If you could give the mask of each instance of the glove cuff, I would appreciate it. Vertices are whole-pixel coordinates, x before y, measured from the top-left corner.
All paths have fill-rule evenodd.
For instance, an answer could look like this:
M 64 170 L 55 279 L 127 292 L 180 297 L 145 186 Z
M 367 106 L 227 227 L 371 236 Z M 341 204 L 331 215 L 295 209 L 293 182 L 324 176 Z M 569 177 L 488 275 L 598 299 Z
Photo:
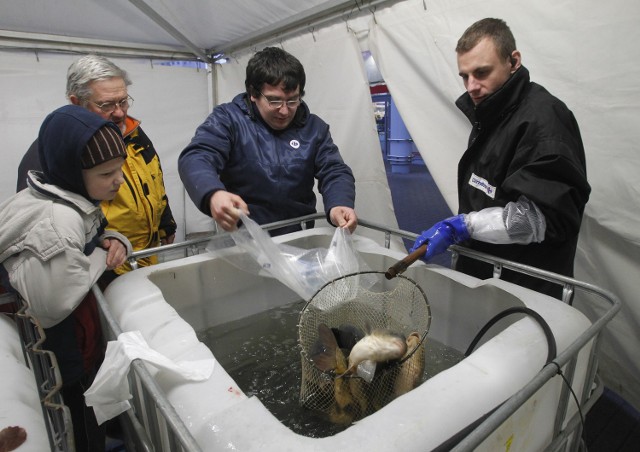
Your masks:
M 453 238 L 456 244 L 457 243 L 468 240 L 470 238 L 470 234 L 465 221 L 466 214 L 461 214 L 445 220 L 445 223 L 453 229 Z

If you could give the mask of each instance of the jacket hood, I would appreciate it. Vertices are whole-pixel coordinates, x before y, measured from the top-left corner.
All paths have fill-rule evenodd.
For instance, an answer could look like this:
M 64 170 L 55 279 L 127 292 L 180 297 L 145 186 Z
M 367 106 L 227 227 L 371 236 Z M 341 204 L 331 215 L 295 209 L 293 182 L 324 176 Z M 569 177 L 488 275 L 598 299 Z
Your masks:
M 114 128 L 121 135 L 119 128 L 113 123 L 82 107 L 74 105 L 67 105 L 54 111 L 47 116 L 41 126 L 38 138 L 38 151 L 44 177 L 44 182 L 55 185 L 66 190 L 79 194 L 91 200 L 86 190 L 83 180 L 81 158 L 89 140 L 101 127 L 108 126 Z

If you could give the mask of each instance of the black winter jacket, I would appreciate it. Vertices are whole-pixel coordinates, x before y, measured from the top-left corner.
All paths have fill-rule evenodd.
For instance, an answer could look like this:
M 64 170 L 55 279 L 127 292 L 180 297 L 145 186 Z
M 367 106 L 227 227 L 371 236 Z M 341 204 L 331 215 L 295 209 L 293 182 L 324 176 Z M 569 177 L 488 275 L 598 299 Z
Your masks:
M 558 99 L 541 86 L 530 81 L 529 71 L 521 66 L 502 87 L 477 106 L 473 104 L 467 92 L 455 102 L 473 125 L 468 146 L 458 165 L 459 213 L 468 213 L 489 207 L 504 206 L 524 195 L 539 207 L 546 219 L 546 232 L 543 242 L 524 245 L 498 245 L 471 240 L 464 245 L 489 254 L 568 276 L 573 276 L 573 265 L 582 217 L 591 189 L 587 181 L 585 155 L 578 125 L 571 111 Z M 561 295 L 561 287 L 506 271 L 503 279 L 555 296 Z M 461 258 L 457 268 L 464 272 L 484 279 L 492 276 L 492 268 L 486 264 Z

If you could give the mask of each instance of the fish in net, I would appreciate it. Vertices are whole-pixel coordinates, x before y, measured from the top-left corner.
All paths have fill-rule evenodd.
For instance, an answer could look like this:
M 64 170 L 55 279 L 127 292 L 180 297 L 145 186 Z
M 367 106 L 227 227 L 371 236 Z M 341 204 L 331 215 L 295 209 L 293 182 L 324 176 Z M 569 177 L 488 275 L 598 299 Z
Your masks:
M 351 274 L 333 280 L 318 290 L 301 311 L 298 329 L 298 339 L 301 355 L 302 371 L 300 402 L 304 407 L 326 414 L 330 421 L 337 424 L 349 424 L 377 411 L 394 399 L 410 391 L 423 381 L 425 362 L 424 342 L 430 326 L 431 316 L 429 304 L 425 293 L 412 279 L 399 275 L 390 280 L 383 272 L 368 271 Z

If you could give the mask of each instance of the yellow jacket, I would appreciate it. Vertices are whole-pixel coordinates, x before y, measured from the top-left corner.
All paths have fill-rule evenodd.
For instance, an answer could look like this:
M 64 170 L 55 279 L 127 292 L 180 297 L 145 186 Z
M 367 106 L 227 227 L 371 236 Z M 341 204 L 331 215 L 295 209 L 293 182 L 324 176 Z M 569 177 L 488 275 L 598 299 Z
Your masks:
M 166 195 L 160 161 L 152 143 L 140 127 L 140 121 L 127 116 L 126 122 L 127 128 L 124 135 L 128 155 L 123 166 L 125 183 L 121 186 L 114 200 L 101 202 L 101 207 L 108 221 L 107 228 L 118 231 L 129 239 L 135 251 L 159 246 L 162 239 L 175 233 L 176 225 Z M 138 259 L 138 266 L 147 266 L 157 263 L 157 256 Z M 128 263 L 115 269 L 116 274 L 122 274 L 132 269 Z

